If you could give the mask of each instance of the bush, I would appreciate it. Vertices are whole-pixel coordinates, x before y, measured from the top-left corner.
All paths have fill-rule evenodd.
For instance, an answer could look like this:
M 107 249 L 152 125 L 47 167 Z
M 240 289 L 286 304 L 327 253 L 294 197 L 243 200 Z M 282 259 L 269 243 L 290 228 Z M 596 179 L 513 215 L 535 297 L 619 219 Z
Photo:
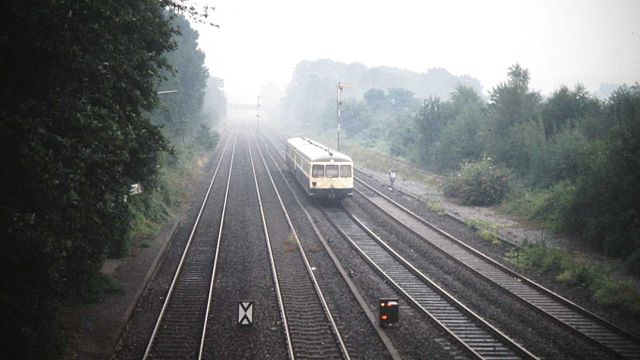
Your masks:
M 559 182 L 549 189 L 542 192 L 542 200 L 531 214 L 529 218 L 537 221 L 545 225 L 549 228 L 557 230 L 561 228 L 568 210 L 573 204 L 574 201 L 576 188 L 574 184 L 569 182 Z
M 512 186 L 508 199 L 504 204 L 502 208 L 507 213 L 516 215 L 528 220 L 532 220 L 538 225 L 545 229 L 557 231 L 563 229 L 568 211 L 574 203 L 576 187 L 572 182 L 567 181 L 563 181 L 547 189 L 537 190 L 529 190 L 520 185 Z
M 500 203 L 505 197 L 509 191 L 509 187 L 511 175 L 510 171 L 494 164 L 487 158 L 477 162 L 467 163 L 463 165 L 461 171 L 450 176 L 443 189 L 445 195 L 449 197 L 453 197 L 461 199 L 463 204 L 468 205 L 492 205 Z

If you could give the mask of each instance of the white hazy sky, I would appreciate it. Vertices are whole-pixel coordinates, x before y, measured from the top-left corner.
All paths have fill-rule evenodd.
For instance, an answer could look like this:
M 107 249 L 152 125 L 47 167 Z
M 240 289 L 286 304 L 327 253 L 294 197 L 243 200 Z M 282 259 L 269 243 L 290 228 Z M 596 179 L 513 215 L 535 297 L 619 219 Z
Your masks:
M 572 87 L 578 81 L 594 92 L 601 83 L 632 83 L 640 81 L 640 0 L 485 0 L 441 0 L 437 1 L 421 0 L 368 1 L 360 0 L 274 0 L 270 1 L 244 0 L 215 0 L 213 19 L 221 28 L 198 26 L 201 47 L 205 52 L 210 73 L 225 80 L 225 90 L 231 103 L 253 103 L 263 84 L 272 81 L 284 89 L 289 82 L 296 64 L 302 60 L 329 59 L 346 63 L 359 62 L 369 67 L 388 66 L 423 72 L 435 67 L 444 68 L 456 75 L 468 74 L 480 80 L 485 92 L 505 80 L 508 67 L 516 62 L 529 69 L 533 88 L 545 94 L 551 93 L 564 83 Z

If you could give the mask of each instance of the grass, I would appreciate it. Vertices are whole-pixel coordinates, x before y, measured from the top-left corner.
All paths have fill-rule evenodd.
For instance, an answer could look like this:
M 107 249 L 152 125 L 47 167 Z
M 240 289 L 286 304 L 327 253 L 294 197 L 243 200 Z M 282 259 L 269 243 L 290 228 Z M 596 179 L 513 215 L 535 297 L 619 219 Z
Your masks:
M 629 281 L 621 281 L 613 278 L 610 271 L 600 266 L 592 264 L 583 257 L 573 255 L 565 251 L 538 244 L 534 245 L 527 245 L 522 248 L 510 251 L 507 255 L 507 260 L 520 268 L 533 270 L 542 273 L 551 273 L 557 281 L 572 286 L 585 286 L 590 290 L 596 302 L 603 305 L 622 308 L 628 310 L 636 317 L 640 317 L 640 291 Z
M 487 220 L 475 219 L 470 219 L 465 221 L 465 225 L 472 227 L 497 231 L 501 226 L 495 223 L 491 222 Z
M 159 172 L 158 186 L 154 189 L 145 189 L 144 193 L 131 197 L 129 210 L 132 217 L 132 225 L 129 234 L 129 246 L 150 247 L 150 239 L 156 236 L 161 231 L 166 219 L 170 217 L 180 203 L 186 201 L 188 194 L 186 190 L 187 186 L 195 177 L 198 170 L 204 165 L 206 157 L 204 151 L 191 148 L 187 148 L 170 158 L 166 158 Z
M 84 289 L 81 289 L 79 303 L 92 304 L 99 303 L 108 296 L 114 294 L 120 294 L 124 293 L 124 289 L 122 285 L 116 282 L 113 278 L 105 274 L 99 273 L 94 276 L 92 276 Z
M 438 214 L 443 214 L 445 213 L 445 209 L 441 202 L 439 201 L 432 201 L 426 200 L 428 201 L 425 201 L 427 209 Z
M 491 243 L 493 245 L 497 245 L 502 242 L 497 234 L 500 227 L 500 225 L 486 220 L 475 219 L 465 220 L 465 224 L 470 227 L 477 229 L 475 234 Z
M 398 179 L 408 180 L 425 184 L 439 189 L 442 185 L 442 179 L 434 175 L 427 174 L 424 172 L 415 170 L 415 165 L 411 165 L 374 150 L 355 145 L 351 145 L 343 150 L 352 157 L 357 167 L 360 165 L 367 168 L 385 173 L 391 169 L 394 169 L 398 175 Z
M 475 233 L 479 236 L 484 239 L 488 241 L 493 245 L 499 245 L 501 242 L 500 238 L 493 232 L 485 229 L 480 229 Z

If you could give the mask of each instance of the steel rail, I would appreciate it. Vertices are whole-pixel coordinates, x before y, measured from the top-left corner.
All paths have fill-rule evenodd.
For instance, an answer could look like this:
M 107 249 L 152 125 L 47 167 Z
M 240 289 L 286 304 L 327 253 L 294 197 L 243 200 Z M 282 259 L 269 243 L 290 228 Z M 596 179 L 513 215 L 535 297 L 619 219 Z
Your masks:
M 265 168 L 270 182 L 276 195 L 292 235 L 295 240 L 298 249 L 310 280 L 316 293 L 327 320 L 330 324 L 331 329 L 338 344 L 339 349 L 344 359 L 348 360 L 350 357 L 348 351 L 331 313 L 325 298 L 314 274 L 305 252 L 300 241 L 295 228 L 281 197 L 265 159 L 259 147 L 258 148 L 258 152 Z
M 221 243 L 226 211 L 227 207 L 229 191 L 232 177 L 236 140 L 237 142 L 237 135 L 234 141 L 233 150 L 231 156 L 231 164 L 229 170 L 222 209 L 218 234 L 216 242 L 216 246 L 214 259 L 212 269 L 206 308 L 202 330 L 202 334 L 199 347 L 198 360 L 202 359 L 204 348 L 207 324 L 209 316 L 213 293 L 215 278 L 219 256 L 220 245 Z
M 400 360 L 400 354 L 384 331 L 378 325 L 378 320 L 369 308 L 367 303 L 362 295 L 345 270 L 337 257 L 318 228 L 310 214 L 303 204 L 290 183 L 286 178 L 282 170 L 270 151 L 268 153 L 280 175 L 284 180 L 295 200 L 297 204 L 302 210 L 313 229 L 316 236 L 320 241 L 333 262 L 344 281 L 346 282 L 354 296 L 363 310 L 372 326 L 389 354 L 395 360 Z M 271 139 L 268 139 L 270 145 L 280 157 L 283 162 L 285 159 L 284 154 L 276 148 Z M 261 138 L 261 142 L 265 144 L 264 140 Z
M 358 178 L 357 181 L 361 183 L 369 190 L 423 225 L 434 231 L 453 245 L 438 242 L 433 238 L 429 238 L 404 222 L 357 189 L 353 189 L 369 202 L 416 235 L 453 260 L 471 270 L 530 307 L 564 327 L 571 329 L 573 332 L 614 355 L 634 359 L 640 358 L 640 340 L 635 336 L 616 326 L 556 293 L 506 267 L 422 218 L 362 180 Z
M 143 356 L 143 360 L 146 360 L 149 356 L 161 323 L 162 323 L 169 303 L 173 296 L 175 287 L 182 270 L 188 252 L 200 221 L 201 216 L 207 204 L 211 190 L 216 179 L 221 164 L 227 151 L 229 141 L 228 137 L 215 169 L 206 193 L 204 197 L 186 245 L 176 270 L 170 286 L 165 296 L 165 300 L 162 307 L 149 340 Z
M 534 355 L 514 341 L 463 304 L 430 279 L 383 241 L 364 224 L 352 214 L 344 209 L 338 213 L 334 210 L 323 209 L 327 218 L 338 231 L 366 261 L 401 293 L 406 298 L 438 325 L 471 354 L 477 358 L 497 358 L 510 359 L 514 358 L 537 359 Z
M 261 194 L 259 187 L 252 154 L 251 148 L 250 146 L 249 153 L 251 166 L 254 179 L 254 182 L 259 204 L 261 219 L 263 226 L 263 231 L 267 247 L 274 285 L 278 302 L 280 309 L 280 314 L 283 322 L 284 332 L 287 344 L 287 351 L 290 359 L 295 359 L 295 355 L 293 349 L 285 308 L 277 272 L 277 270 L 273 254 L 273 250 L 271 246 L 271 240 L 268 232 L 268 228 L 263 205 Z

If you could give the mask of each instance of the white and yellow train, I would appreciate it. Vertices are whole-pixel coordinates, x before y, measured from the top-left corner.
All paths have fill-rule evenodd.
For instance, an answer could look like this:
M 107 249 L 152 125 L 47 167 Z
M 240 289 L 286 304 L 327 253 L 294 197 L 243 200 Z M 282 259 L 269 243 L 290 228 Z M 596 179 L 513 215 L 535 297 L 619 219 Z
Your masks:
M 287 140 L 286 151 L 286 159 L 287 167 L 304 188 L 308 195 L 312 196 L 339 200 L 351 195 L 353 190 L 353 162 L 351 157 L 331 149 L 321 144 L 306 138 L 296 137 Z

